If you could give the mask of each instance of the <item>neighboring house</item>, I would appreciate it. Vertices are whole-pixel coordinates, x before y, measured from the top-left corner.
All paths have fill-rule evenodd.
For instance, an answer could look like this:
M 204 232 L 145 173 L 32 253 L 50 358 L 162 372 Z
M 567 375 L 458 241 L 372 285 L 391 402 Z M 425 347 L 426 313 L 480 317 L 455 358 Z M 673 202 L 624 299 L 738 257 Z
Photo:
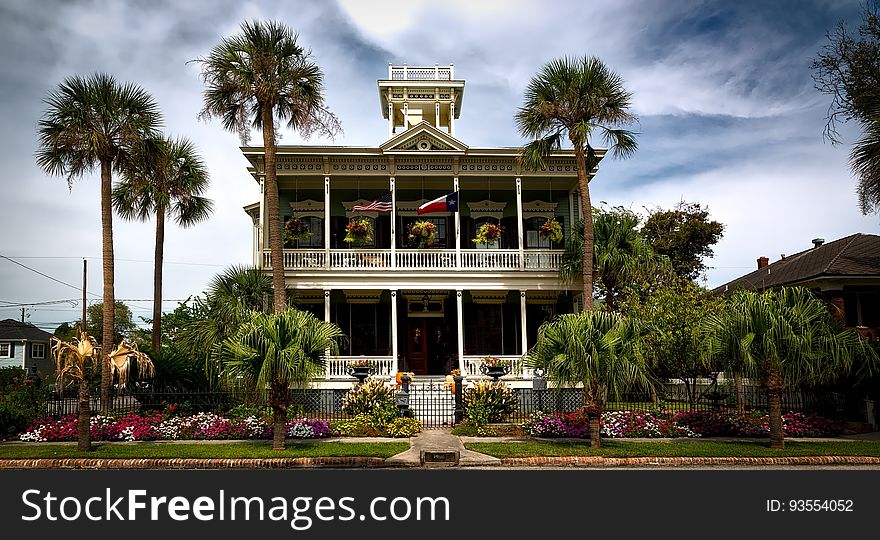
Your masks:
M 839 315 L 843 317 L 846 326 L 855 328 L 872 341 L 876 341 L 880 335 L 880 235 L 857 233 L 825 244 L 822 238 L 813 240 L 814 247 L 792 255 L 783 255 L 780 260 L 770 263 L 767 257 L 757 259 L 757 270 L 714 289 L 718 291 L 727 292 L 741 288 L 760 290 L 796 285 L 809 288 L 835 306 Z
M 375 147 L 279 146 L 276 163 L 280 195 L 280 215 L 284 223 L 295 217 L 312 233 L 286 244 L 283 263 L 288 287 L 294 288 L 296 305 L 340 326 L 350 338 L 338 357 L 329 360 L 325 379 L 347 379 L 346 364 L 356 358 L 374 359 L 379 375 L 390 376 L 399 370 L 422 375 L 442 375 L 457 367 L 466 375 L 478 375 L 479 359 L 487 355 L 509 358 L 515 363 L 511 379 L 529 378 L 519 359 L 535 342 L 539 325 L 556 314 L 573 311 L 580 302 L 581 282 L 563 284 L 558 278 L 563 242 L 551 246 L 539 229 L 551 217 L 561 222 L 566 238 L 580 214 L 574 151 L 559 151 L 549 158 L 545 171 L 524 170 L 518 160 L 519 148 L 474 148 L 455 138 L 456 119 L 460 118 L 465 81 L 454 78 L 453 67 L 389 66 L 387 79 L 378 80 L 380 112 L 388 123 L 387 140 Z M 264 199 L 244 208 L 253 220 L 253 263 L 268 271 L 271 267 Z M 347 223 L 357 217 L 367 217 L 374 233 L 367 245 L 354 246 L 344 241 Z M 418 220 L 429 220 L 438 230 L 432 243 L 421 249 L 408 237 L 409 227 Z M 241 150 L 250 163 L 249 172 L 263 189 L 264 147 L 245 147 Z M 457 192 L 457 207 L 417 216 L 421 204 Z M 504 229 L 499 240 L 482 245 L 472 241 L 483 223 L 500 224 Z M 384 195 L 389 199 L 370 211 L 354 210 L 354 206 L 366 206 Z
M 50 339 L 52 334 L 44 331 L 29 323 L 23 323 L 12 319 L 0 320 L 0 368 L 11 367 L 17 367 L 27 370 L 32 376 L 37 374 L 41 377 L 50 376 L 54 371 L 54 366 L 50 352 Z

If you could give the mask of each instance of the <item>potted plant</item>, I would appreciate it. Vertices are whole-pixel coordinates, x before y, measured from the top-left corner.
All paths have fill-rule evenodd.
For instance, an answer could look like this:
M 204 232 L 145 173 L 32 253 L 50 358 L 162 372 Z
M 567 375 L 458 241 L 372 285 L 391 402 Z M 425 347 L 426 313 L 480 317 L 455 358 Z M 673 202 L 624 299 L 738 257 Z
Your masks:
M 285 247 L 292 247 L 293 242 L 297 241 L 308 240 L 313 234 L 309 228 L 308 224 L 302 220 L 294 217 L 286 221 L 284 229 L 284 233 Z
M 555 244 L 563 240 L 563 232 L 561 224 L 554 217 L 546 221 L 540 228 L 539 233 L 541 237 L 547 239 L 551 244 Z
M 437 226 L 432 222 L 424 220 L 419 220 L 409 226 L 408 233 L 408 238 L 412 244 L 420 248 L 424 248 L 434 242 L 436 234 Z
M 372 234 L 373 232 L 372 225 L 369 219 L 365 217 L 358 217 L 350 220 L 346 227 L 346 235 L 343 240 L 353 245 L 358 246 L 372 243 Z
M 480 226 L 474 239 L 473 242 L 479 244 L 490 244 L 499 240 L 504 229 L 501 225 L 487 222 Z
M 487 356 L 481 358 L 480 372 L 492 378 L 496 381 L 502 376 L 506 375 L 510 372 L 511 366 L 511 361 L 507 359 L 501 359 L 497 357 Z
M 362 385 L 365 379 L 374 374 L 375 370 L 371 361 L 367 359 L 361 359 L 357 360 L 351 361 L 348 364 L 348 374 L 358 379 L 358 383 Z

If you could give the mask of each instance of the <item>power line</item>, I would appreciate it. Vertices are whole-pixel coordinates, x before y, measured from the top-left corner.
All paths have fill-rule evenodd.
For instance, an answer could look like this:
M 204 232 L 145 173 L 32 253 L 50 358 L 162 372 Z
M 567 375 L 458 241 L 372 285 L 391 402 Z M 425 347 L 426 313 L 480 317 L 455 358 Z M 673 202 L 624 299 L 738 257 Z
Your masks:
M 17 256 L 16 259 L 80 259 L 101 260 L 101 257 L 85 257 L 63 256 Z M 192 266 L 221 267 L 225 267 L 229 265 L 209 263 L 203 263 L 180 261 L 171 261 L 163 260 L 163 264 L 187 265 Z M 122 258 L 114 258 L 114 261 L 125 262 L 153 263 L 153 260 L 132 259 Z
M 59 300 L 37 302 L 16 302 L 0 300 L 0 303 L 6 304 L 8 305 L 0 306 L 0 308 L 24 307 L 31 306 L 54 305 L 65 303 L 69 303 L 75 308 L 78 303 L 78 299 L 65 299 Z
M 0 257 L 9 261 L 28 270 L 47 278 L 58 283 L 66 286 L 78 291 L 82 291 L 82 288 L 70 284 L 48 275 L 42 272 L 21 263 L 15 260 L 4 255 L 0 254 Z M 88 293 L 95 296 L 100 298 L 100 295 L 93 293 Z

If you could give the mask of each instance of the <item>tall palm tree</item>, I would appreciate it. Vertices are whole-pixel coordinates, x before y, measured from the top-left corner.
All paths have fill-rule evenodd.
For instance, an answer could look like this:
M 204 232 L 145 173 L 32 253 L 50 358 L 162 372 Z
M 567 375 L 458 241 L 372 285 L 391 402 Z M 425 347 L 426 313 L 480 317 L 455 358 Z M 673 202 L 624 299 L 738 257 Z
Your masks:
M 115 186 L 112 194 L 114 207 L 121 217 L 128 220 L 137 219 L 146 222 L 154 213 L 156 217 L 152 335 L 152 352 L 158 356 L 161 350 L 162 281 L 166 216 L 172 218 L 178 225 L 185 228 L 207 219 L 212 211 L 212 201 L 202 196 L 210 184 L 207 168 L 199 156 L 192 142 L 184 138 L 174 140 L 163 138 L 149 140 L 127 171 L 123 180 Z
M 590 411 L 590 429 L 591 447 L 600 448 L 599 421 L 609 396 L 618 398 L 621 389 L 639 386 L 649 390 L 653 387 L 643 352 L 643 339 L 647 330 L 637 319 L 632 319 L 619 314 L 605 311 L 582 311 L 575 314 L 564 314 L 541 326 L 536 344 L 528 353 L 527 362 L 532 368 L 542 368 L 557 385 L 582 385 L 586 410 Z
M 287 411 L 290 400 L 290 386 L 303 386 L 322 370 L 325 353 L 336 354 L 338 350 L 338 341 L 345 337 L 340 328 L 334 324 L 319 320 L 311 314 L 291 307 L 284 312 L 268 314 L 253 312 L 249 319 L 224 345 L 224 376 L 240 381 L 259 390 L 268 390 L 268 404 L 273 408 L 273 450 L 283 450 L 285 446 Z
M 805 288 L 794 287 L 762 292 L 738 291 L 729 300 L 725 310 L 707 318 L 704 325 L 708 358 L 725 358 L 728 368 L 760 381 L 767 394 L 770 429 L 770 448 L 784 449 L 784 433 L 782 421 L 781 398 L 785 388 L 824 382 L 851 371 L 857 358 L 869 359 L 861 367 L 871 372 L 876 361 L 875 354 L 854 331 L 843 329 L 825 304 Z
M 850 166 L 859 179 L 857 189 L 861 209 L 864 215 L 871 212 L 880 212 L 880 96 L 872 96 L 864 96 L 868 104 L 865 118 L 860 120 L 863 132 L 862 138 L 854 146 L 850 155 Z
M 604 307 L 612 311 L 616 310 L 618 297 L 625 285 L 638 281 L 650 280 L 658 275 L 671 272 L 671 265 L 667 257 L 656 254 L 650 244 L 638 233 L 639 216 L 625 209 L 616 208 L 612 210 L 594 212 L 593 226 L 594 236 L 592 259 L 592 278 L 599 284 L 599 288 L 604 294 Z M 560 279 L 569 283 L 574 277 L 583 273 L 583 239 L 584 223 L 580 220 L 573 228 L 565 249 L 559 269 Z
M 624 89 L 622 79 L 597 57 L 560 57 L 548 62 L 530 82 L 526 88 L 523 105 L 514 116 L 520 135 L 534 140 L 522 148 L 521 157 L 526 166 L 535 170 L 541 169 L 550 153 L 561 148 L 565 136 L 574 148 L 580 197 L 585 225 L 583 232 L 582 265 L 584 310 L 592 307 L 593 280 L 591 263 L 594 237 L 593 223 L 588 217 L 593 215 L 589 189 L 590 176 L 601 158 L 599 150 L 593 146 L 593 137 L 598 135 L 609 148 L 613 156 L 623 158 L 631 156 L 637 149 L 635 133 L 623 128 L 638 120 L 629 111 L 632 95 Z
M 314 133 L 333 137 L 340 129 L 339 121 L 324 104 L 323 72 L 312 60 L 311 53 L 298 45 L 296 34 L 283 23 L 247 21 L 241 24 L 241 33 L 224 39 L 204 58 L 196 59 L 202 65 L 202 77 L 206 86 L 202 117 L 220 117 L 225 129 L 237 132 L 245 145 L 249 139 L 251 128 L 261 129 L 265 151 L 263 169 L 265 176 L 265 190 L 275 312 L 287 309 L 283 260 L 283 243 L 276 171 L 276 119 L 306 137 Z
M 87 77 L 73 76 L 66 79 L 50 92 L 44 101 L 47 107 L 38 123 L 39 147 L 36 153 L 37 164 L 48 174 L 65 176 L 71 189 L 73 181 L 99 166 L 101 181 L 100 195 L 101 205 L 103 282 L 103 333 L 101 349 L 104 355 L 101 366 L 101 401 L 103 409 L 109 407 L 111 375 L 108 353 L 114 349 L 113 340 L 115 296 L 114 289 L 114 259 L 112 217 L 112 174 L 126 169 L 135 150 L 148 138 L 155 137 L 162 121 L 158 107 L 152 97 L 143 89 L 132 83 L 120 84 L 112 75 L 97 73 Z

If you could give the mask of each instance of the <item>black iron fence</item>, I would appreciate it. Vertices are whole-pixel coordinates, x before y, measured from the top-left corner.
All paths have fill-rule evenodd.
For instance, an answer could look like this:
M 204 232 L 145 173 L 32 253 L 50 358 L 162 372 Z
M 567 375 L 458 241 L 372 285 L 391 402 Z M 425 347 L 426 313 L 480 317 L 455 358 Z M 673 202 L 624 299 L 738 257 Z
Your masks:
M 152 389 L 145 391 L 120 392 L 113 397 L 109 412 L 115 414 L 172 410 L 178 413 L 212 412 L 224 414 L 237 407 L 262 408 L 267 403 L 265 392 L 250 390 L 228 390 L 206 389 L 192 390 L 170 389 Z M 739 409 L 736 395 L 720 392 L 704 392 L 690 397 L 683 386 L 671 384 L 653 394 L 645 392 L 626 392 L 610 399 L 606 405 L 608 411 L 623 410 L 669 414 L 681 411 L 705 411 L 734 412 Z M 519 403 L 518 409 L 509 419 L 514 422 L 523 422 L 534 412 L 574 412 L 583 406 L 583 390 L 576 388 L 550 388 L 545 389 L 513 388 L 514 393 Z M 454 410 L 454 395 L 440 382 L 418 381 L 411 387 L 410 408 L 426 427 L 451 426 Z M 291 389 L 289 417 L 303 417 L 332 421 L 349 418 L 342 410 L 343 399 L 348 389 Z M 847 417 L 855 419 L 859 414 L 841 394 L 825 391 L 791 390 L 782 395 L 783 410 L 811 412 L 839 418 Z M 79 402 L 74 394 L 66 393 L 52 395 L 46 405 L 47 414 L 54 416 L 77 414 Z M 767 410 L 766 394 L 760 387 L 746 386 L 742 395 L 742 407 L 746 410 Z M 94 396 L 91 404 L 93 413 L 103 412 L 98 401 Z

